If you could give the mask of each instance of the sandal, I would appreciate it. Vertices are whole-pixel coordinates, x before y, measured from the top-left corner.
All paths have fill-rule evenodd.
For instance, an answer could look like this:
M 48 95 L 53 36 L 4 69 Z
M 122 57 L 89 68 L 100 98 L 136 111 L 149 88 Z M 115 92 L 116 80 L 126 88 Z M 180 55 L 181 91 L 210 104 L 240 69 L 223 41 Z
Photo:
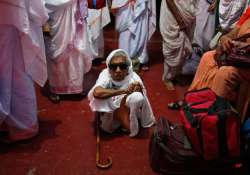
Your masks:
M 183 102 L 184 101 L 175 101 L 177 102 L 172 102 L 168 104 L 168 108 L 174 110 L 180 110 L 181 106 L 182 108 Z
M 53 103 L 60 103 L 60 96 L 56 94 L 51 94 L 49 97 L 50 101 Z
M 126 129 L 122 127 L 121 129 L 123 133 L 124 132 L 125 134 L 129 134 L 130 133 L 129 130 Z
M 141 70 L 146 71 L 150 70 L 149 69 L 149 68 L 148 64 L 141 64 Z

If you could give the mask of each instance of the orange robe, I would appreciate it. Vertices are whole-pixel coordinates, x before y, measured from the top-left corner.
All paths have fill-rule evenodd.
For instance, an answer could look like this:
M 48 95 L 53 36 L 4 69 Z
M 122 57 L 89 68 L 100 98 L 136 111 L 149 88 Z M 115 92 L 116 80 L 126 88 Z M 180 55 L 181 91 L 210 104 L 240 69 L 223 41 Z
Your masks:
M 232 66 L 225 66 L 219 67 L 214 59 L 214 57 L 216 52 L 214 49 L 213 51 L 209 51 L 205 53 L 202 57 L 196 73 L 192 83 L 189 88 L 189 90 L 196 90 L 201 89 L 207 87 L 211 88 L 217 95 L 228 99 L 232 99 L 233 95 L 233 91 L 238 84 L 243 81 L 250 81 L 250 69 L 237 68 Z M 248 8 L 246 12 L 242 16 L 237 24 L 238 27 L 240 27 L 238 34 L 238 36 L 240 36 L 246 33 L 250 33 L 250 8 Z

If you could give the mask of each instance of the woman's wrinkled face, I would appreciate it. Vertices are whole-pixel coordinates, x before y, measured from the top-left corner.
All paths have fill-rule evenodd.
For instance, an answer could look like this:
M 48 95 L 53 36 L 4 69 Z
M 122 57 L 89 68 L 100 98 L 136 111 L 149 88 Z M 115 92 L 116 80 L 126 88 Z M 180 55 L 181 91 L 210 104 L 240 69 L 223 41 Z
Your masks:
M 111 78 L 115 81 L 120 81 L 125 80 L 123 79 L 127 76 L 128 72 L 128 67 L 129 67 L 126 62 L 126 58 L 121 56 L 117 56 L 119 57 L 113 57 L 111 60 L 109 66 L 108 64 L 110 75 L 111 73 Z

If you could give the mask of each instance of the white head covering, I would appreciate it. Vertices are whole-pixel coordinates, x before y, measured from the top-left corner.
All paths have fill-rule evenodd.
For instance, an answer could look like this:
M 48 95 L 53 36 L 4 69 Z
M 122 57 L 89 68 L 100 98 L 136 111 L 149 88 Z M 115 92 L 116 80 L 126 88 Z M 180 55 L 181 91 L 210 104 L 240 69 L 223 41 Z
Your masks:
M 115 49 L 117 50 L 113 50 L 108 56 L 106 60 L 106 64 L 108 71 L 109 69 L 109 65 L 112 59 L 117 52 L 123 52 L 126 56 L 126 63 L 127 63 L 129 67 L 128 70 L 128 75 L 124 78 L 125 79 L 121 81 L 117 81 L 113 80 L 109 72 L 109 74 L 108 74 L 110 79 L 112 82 L 113 83 L 118 86 L 120 86 L 124 84 L 130 80 L 132 76 L 133 72 L 132 63 L 131 59 L 126 51 L 122 49 Z
M 106 60 L 106 66 L 108 67 L 112 59 L 117 52 L 123 52 L 126 56 L 126 61 L 129 65 L 128 64 L 129 68 L 129 72 L 132 71 L 132 62 L 130 57 L 129 56 L 129 55 L 125 50 L 121 49 L 115 49 L 117 50 L 113 50 L 108 56 Z

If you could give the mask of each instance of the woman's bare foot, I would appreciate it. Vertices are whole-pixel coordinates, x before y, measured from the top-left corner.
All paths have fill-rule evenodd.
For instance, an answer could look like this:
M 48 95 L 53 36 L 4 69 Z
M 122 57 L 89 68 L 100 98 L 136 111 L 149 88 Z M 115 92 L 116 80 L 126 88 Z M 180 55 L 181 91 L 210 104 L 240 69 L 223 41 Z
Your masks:
M 170 80 L 165 80 L 163 81 L 167 89 L 168 90 L 172 91 L 176 89 L 175 88 L 173 82 Z

